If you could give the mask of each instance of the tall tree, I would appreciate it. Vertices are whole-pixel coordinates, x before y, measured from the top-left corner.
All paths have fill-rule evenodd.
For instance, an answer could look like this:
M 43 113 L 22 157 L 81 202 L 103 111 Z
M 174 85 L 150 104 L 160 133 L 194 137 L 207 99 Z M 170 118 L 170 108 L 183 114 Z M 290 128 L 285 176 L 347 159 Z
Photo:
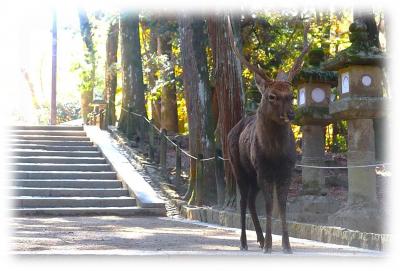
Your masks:
M 143 115 L 145 114 L 144 92 L 145 88 L 143 81 L 143 74 L 141 52 L 139 33 L 139 16 L 137 12 L 128 10 L 124 10 L 120 15 L 121 52 L 122 80 L 122 85 L 123 89 L 122 94 L 122 107 L 129 109 L 129 108 L 134 112 Z M 126 132 L 128 122 L 128 113 L 122 110 L 119 124 L 119 128 Z M 129 127 L 135 127 L 135 129 L 131 129 L 128 131 L 138 134 L 138 130 L 140 126 L 135 123 L 135 118 L 130 118 Z
M 106 46 L 106 54 L 105 77 L 105 91 L 104 96 L 108 102 L 108 108 L 109 112 L 108 117 L 109 115 L 108 123 L 114 126 L 116 121 L 115 108 L 115 99 L 117 84 L 117 72 L 116 68 L 117 60 L 118 42 L 119 30 L 119 24 L 117 20 L 112 20 L 109 26 L 107 37 Z
M 173 58 L 172 45 L 173 32 L 175 32 L 176 26 L 175 21 L 165 15 L 159 17 L 157 21 L 157 54 L 161 59 L 160 80 L 162 81 L 161 102 L 161 119 L 160 124 L 162 128 L 172 132 L 178 132 L 178 118 L 177 111 L 175 75 Z
M 184 90 L 187 108 L 189 125 L 189 150 L 194 155 L 202 154 L 206 158 L 214 156 L 214 138 L 215 120 L 213 119 L 211 103 L 212 103 L 212 90 L 209 81 L 206 52 L 207 42 L 205 19 L 201 17 L 195 17 L 192 15 L 182 15 L 179 19 L 179 28 L 181 44 L 181 53 L 183 69 L 183 76 Z M 205 161 L 203 177 L 203 183 L 195 185 L 196 169 L 196 161 L 191 158 L 190 167 L 190 184 L 186 197 L 190 198 L 189 203 L 203 204 L 201 203 L 214 204 L 216 200 L 216 188 L 214 170 L 214 161 Z M 199 188 L 203 191 L 198 191 L 195 187 Z
M 146 60 L 144 64 L 148 83 L 147 88 L 150 92 L 152 94 L 156 93 L 156 88 L 157 74 L 158 68 L 156 59 L 157 57 L 157 33 L 155 24 L 154 19 L 150 16 L 146 17 L 143 17 L 141 21 L 142 33 L 149 33 L 149 36 L 147 38 L 148 44 L 145 48 L 145 52 Z M 155 95 L 151 95 L 151 100 L 150 100 L 152 117 L 153 122 L 156 126 L 160 128 L 161 110 L 161 102 L 159 98 Z M 144 37 L 143 40 L 147 40 Z M 150 31 L 145 31 L 148 29 Z
M 91 69 L 89 77 L 87 78 L 88 82 L 81 89 L 81 112 L 84 123 L 87 123 L 87 116 L 90 111 L 90 104 L 93 99 L 93 93 L 95 85 L 96 79 L 96 52 L 93 40 L 92 26 L 90 22 L 87 14 L 85 10 L 79 8 L 79 15 L 80 27 L 81 35 L 85 44 L 88 54 L 85 55 L 85 60 L 87 64 L 91 65 Z
M 222 149 L 223 157 L 228 158 L 228 152 L 227 137 L 229 132 L 233 127 L 244 115 L 244 97 L 241 66 L 239 61 L 236 57 L 231 47 L 226 30 L 227 25 L 226 20 L 226 16 L 222 15 L 217 15 L 208 17 L 208 31 L 213 57 L 213 77 L 215 81 L 215 90 L 217 94 L 219 114 L 217 126 L 216 135 L 219 139 Z M 236 202 L 236 186 L 229 163 L 229 161 L 224 161 L 225 179 L 226 184 L 225 207 L 231 208 L 235 208 Z M 240 44 L 239 26 L 239 22 L 238 18 L 234 18 L 232 22 L 234 26 L 235 34 L 236 44 Z

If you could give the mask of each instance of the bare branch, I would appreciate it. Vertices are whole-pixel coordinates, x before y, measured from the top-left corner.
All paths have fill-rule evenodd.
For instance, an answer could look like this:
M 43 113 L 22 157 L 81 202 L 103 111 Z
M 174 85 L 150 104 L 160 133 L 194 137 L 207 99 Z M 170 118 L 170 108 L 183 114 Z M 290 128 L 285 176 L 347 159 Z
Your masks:
M 260 69 L 256 66 L 252 64 L 243 57 L 238 50 L 236 44 L 233 34 L 231 21 L 230 20 L 230 16 L 227 16 L 227 32 L 229 41 L 231 45 L 231 47 L 236 56 L 239 58 L 240 62 L 249 68 L 249 70 L 257 74 L 267 81 L 272 81 L 265 73 L 264 71 Z
M 312 42 L 309 43 L 307 38 L 307 34 L 308 34 L 310 28 L 310 24 L 308 23 L 304 26 L 303 39 L 303 49 L 300 55 L 295 61 L 293 65 L 291 70 L 289 72 L 287 81 L 291 82 L 296 74 L 301 70 L 303 62 L 303 60 L 305 56 L 309 50 Z

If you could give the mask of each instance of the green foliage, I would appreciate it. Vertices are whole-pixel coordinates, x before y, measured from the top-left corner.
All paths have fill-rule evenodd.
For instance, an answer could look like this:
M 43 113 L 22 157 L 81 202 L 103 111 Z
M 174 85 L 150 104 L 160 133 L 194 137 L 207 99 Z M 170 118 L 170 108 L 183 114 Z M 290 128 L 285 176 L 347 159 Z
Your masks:
M 82 92 L 87 92 L 92 90 L 93 89 L 98 93 L 103 90 L 104 84 L 104 76 L 99 76 L 98 72 L 94 78 L 92 78 L 92 66 L 91 64 L 86 62 L 87 61 L 82 62 L 80 61 L 71 65 L 70 71 L 72 72 L 76 72 L 79 74 L 80 82 L 78 86 L 78 89 Z
M 82 50 L 83 54 L 77 58 L 77 60 L 71 65 L 70 70 L 72 72 L 78 73 L 80 81 L 79 85 L 77 86 L 80 92 L 85 92 L 93 90 L 95 98 L 102 95 L 104 89 L 105 81 L 104 75 L 105 73 L 104 69 L 105 57 L 105 42 L 110 21 L 116 20 L 118 17 L 113 14 L 107 14 L 98 10 L 95 10 L 88 12 L 87 17 L 88 21 L 85 21 L 84 15 L 80 13 L 80 19 L 82 19 L 80 34 L 84 42 Z M 72 29 L 72 34 L 76 37 L 78 36 L 78 32 Z M 119 65 L 115 67 L 117 73 L 119 70 Z
M 346 136 L 341 134 L 338 134 L 335 141 L 332 146 L 332 152 L 337 153 L 343 153 L 347 152 L 347 143 Z
M 80 104 L 78 103 L 68 102 L 70 103 L 63 103 L 65 104 L 59 103 L 57 105 L 57 123 L 61 123 L 66 122 L 77 119 L 79 119 L 80 115 Z
M 347 147 L 348 149 L 347 142 L 347 121 L 338 121 L 334 123 L 327 126 L 326 133 L 326 150 L 330 152 L 337 153 L 342 153 L 347 152 Z

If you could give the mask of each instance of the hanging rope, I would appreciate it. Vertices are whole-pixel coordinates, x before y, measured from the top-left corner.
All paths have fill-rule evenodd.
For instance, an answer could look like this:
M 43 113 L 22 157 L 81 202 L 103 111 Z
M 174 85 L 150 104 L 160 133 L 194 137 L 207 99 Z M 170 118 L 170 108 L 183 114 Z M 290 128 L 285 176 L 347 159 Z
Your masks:
M 379 163 L 375 164 L 359 165 L 337 166 L 320 166 L 312 165 L 296 164 L 295 167 L 305 168 L 324 169 L 340 169 L 363 168 L 370 168 L 383 167 L 388 166 L 393 164 L 391 163 Z M 199 159 L 199 158 L 192 155 L 185 150 L 181 148 L 172 140 L 167 136 L 164 137 L 167 139 L 167 142 L 170 142 L 174 147 L 179 149 L 182 153 L 189 157 L 189 158 L 201 161 L 211 161 L 217 159 L 214 157 L 205 158 Z M 130 112 L 123 107 L 121 105 L 121 110 L 127 113 L 129 113 L 137 117 L 141 117 L 142 118 L 150 125 L 161 135 L 161 130 L 156 126 L 145 116 L 135 112 Z M 227 159 L 220 156 L 217 157 L 217 158 L 224 161 L 230 161 L 230 159 Z M 110 101 L 112 104 L 116 105 L 114 102 Z

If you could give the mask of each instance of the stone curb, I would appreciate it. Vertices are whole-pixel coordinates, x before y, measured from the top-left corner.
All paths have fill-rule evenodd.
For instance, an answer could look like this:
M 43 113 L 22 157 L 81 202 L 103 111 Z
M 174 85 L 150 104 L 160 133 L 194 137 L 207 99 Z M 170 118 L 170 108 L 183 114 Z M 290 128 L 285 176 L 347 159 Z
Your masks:
M 108 133 L 99 129 L 98 127 L 92 126 L 85 126 L 84 128 L 88 136 L 96 144 L 115 171 L 121 181 L 125 184 L 127 189 L 133 194 L 137 201 L 139 207 L 146 208 L 160 208 L 160 213 L 165 211 L 165 202 L 159 198 L 157 193 L 154 190 L 132 166 L 126 157 L 122 155 L 119 151 L 110 144 L 111 139 Z
M 337 227 L 318 225 L 288 221 L 289 232 L 291 237 L 305 239 L 327 243 L 357 247 L 367 249 L 383 251 L 388 249 L 390 236 L 389 234 L 382 234 L 368 233 Z M 190 219 L 213 224 L 218 224 L 224 226 L 236 228 L 240 228 L 240 214 L 236 212 L 220 210 L 210 207 L 187 206 L 187 202 L 177 199 L 171 199 L 178 209 L 180 214 L 184 217 Z M 275 234 L 281 235 L 281 223 L 279 219 L 273 219 L 272 224 L 272 233 Z M 246 214 L 246 228 L 249 230 L 254 230 L 254 226 L 250 215 Z M 259 217 L 264 233 L 265 231 L 266 217 Z M 162 188 L 163 192 L 168 193 L 163 187 Z
M 362 232 L 339 227 L 318 225 L 288 221 L 289 235 L 291 237 L 328 243 L 381 251 L 387 251 L 390 244 L 391 234 L 382 234 Z M 181 216 L 188 219 L 235 228 L 241 228 L 240 223 L 240 214 L 232 211 L 222 210 L 212 207 L 207 207 L 189 206 L 186 201 L 181 200 L 178 194 L 167 184 L 160 184 L 161 190 L 170 201 L 177 209 Z M 123 144 L 123 148 L 139 163 L 145 168 L 146 166 L 132 148 Z M 272 233 L 281 235 L 281 223 L 279 219 L 272 219 Z M 246 228 L 249 230 L 255 230 L 250 214 L 246 214 Z M 111 136 L 116 140 L 121 141 L 121 136 L 116 133 L 115 130 L 110 130 Z M 260 216 L 259 219 L 263 230 L 265 233 L 266 218 Z

